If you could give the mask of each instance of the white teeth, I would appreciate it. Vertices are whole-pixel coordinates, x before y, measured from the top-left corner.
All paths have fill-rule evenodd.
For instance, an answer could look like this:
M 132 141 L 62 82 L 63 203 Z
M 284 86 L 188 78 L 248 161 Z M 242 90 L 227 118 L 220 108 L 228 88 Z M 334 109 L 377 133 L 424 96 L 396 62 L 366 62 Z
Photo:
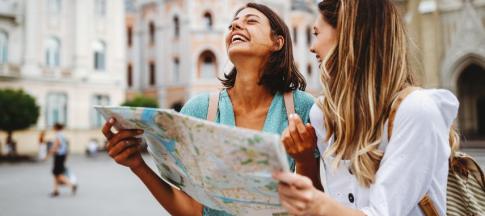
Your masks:
M 245 41 L 244 37 L 243 37 L 240 35 L 234 35 L 232 38 L 232 42 L 237 41 L 235 40 Z

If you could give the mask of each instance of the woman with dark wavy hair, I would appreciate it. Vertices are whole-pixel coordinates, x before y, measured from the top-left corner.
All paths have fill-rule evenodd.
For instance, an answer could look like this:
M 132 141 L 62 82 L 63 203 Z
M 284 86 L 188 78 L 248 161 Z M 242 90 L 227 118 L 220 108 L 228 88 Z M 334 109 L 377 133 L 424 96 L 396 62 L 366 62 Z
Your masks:
M 303 91 L 306 85 L 302 75 L 298 71 L 293 58 L 292 44 L 288 28 L 280 17 L 269 8 L 260 4 L 250 3 L 237 11 L 229 27 L 229 31 L 225 39 L 227 53 L 235 68 L 221 80 L 224 88 L 215 99 L 218 109 L 213 113 L 213 119 L 216 123 L 280 134 L 288 126 L 287 109 L 285 105 L 286 95 L 293 99 L 295 112 L 307 122 L 309 110 L 313 104 L 313 97 Z M 201 203 L 182 191 L 175 189 L 158 177 L 144 162 L 137 148 L 142 141 L 134 136 L 140 135 L 144 131 L 130 130 L 122 130 L 114 135 L 110 130 L 116 119 L 110 119 L 103 128 L 103 132 L 109 141 L 108 150 L 110 155 L 117 163 L 129 167 L 142 181 L 161 205 L 173 215 L 228 215 L 224 212 L 204 207 Z M 208 94 L 203 94 L 190 99 L 182 109 L 181 113 L 203 119 L 210 119 L 211 112 L 208 107 L 213 98 Z M 298 172 L 304 174 L 308 167 L 300 167 L 297 160 L 296 165 Z M 295 168 L 294 163 L 290 167 Z

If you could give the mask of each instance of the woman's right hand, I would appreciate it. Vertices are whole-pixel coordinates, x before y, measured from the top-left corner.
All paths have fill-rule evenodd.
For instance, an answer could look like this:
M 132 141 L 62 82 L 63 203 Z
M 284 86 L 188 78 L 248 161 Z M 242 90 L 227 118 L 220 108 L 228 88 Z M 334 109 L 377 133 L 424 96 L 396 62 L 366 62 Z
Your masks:
M 141 155 L 141 145 L 143 142 L 142 138 L 136 137 L 143 134 L 144 130 L 134 129 L 119 129 L 118 133 L 113 133 L 111 129 L 116 121 L 116 118 L 110 118 L 104 125 L 102 131 L 107 140 L 108 140 L 107 149 L 109 156 L 115 160 L 119 164 L 128 167 L 133 170 L 138 168 L 144 165 L 146 165 Z

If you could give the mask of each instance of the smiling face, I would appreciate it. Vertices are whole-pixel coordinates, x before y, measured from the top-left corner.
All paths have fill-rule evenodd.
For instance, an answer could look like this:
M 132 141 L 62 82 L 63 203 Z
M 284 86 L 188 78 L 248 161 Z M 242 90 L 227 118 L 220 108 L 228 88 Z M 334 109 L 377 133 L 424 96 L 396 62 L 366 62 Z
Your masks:
M 320 14 L 314 24 L 313 29 L 313 33 L 316 38 L 310 47 L 310 51 L 315 54 L 318 61 L 321 64 L 331 49 L 336 45 L 337 41 L 337 32 L 335 28 L 326 21 L 325 21 L 323 16 Z
M 281 49 L 283 41 L 280 36 L 273 36 L 268 18 L 261 12 L 253 8 L 247 7 L 238 12 L 229 26 L 229 31 L 225 38 L 226 47 L 229 57 L 232 62 L 238 56 L 242 55 L 247 56 L 254 56 L 266 58 L 273 52 Z

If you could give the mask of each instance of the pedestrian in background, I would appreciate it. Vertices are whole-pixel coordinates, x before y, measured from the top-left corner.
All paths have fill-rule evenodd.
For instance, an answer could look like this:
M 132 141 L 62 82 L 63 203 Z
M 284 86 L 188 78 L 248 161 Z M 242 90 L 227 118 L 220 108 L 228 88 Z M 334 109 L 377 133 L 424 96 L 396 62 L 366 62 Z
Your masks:
M 53 168 L 52 173 L 54 177 L 54 187 L 53 191 L 50 195 L 51 197 L 55 197 L 59 196 L 59 188 L 62 184 L 71 188 L 72 194 L 75 194 L 77 189 L 77 185 L 70 180 L 66 173 L 65 161 L 66 161 L 68 153 L 68 142 L 65 136 L 62 131 L 64 127 L 61 123 L 56 123 L 54 126 L 55 134 L 55 138 L 54 143 L 52 147 L 49 152 L 48 156 L 54 156 Z

